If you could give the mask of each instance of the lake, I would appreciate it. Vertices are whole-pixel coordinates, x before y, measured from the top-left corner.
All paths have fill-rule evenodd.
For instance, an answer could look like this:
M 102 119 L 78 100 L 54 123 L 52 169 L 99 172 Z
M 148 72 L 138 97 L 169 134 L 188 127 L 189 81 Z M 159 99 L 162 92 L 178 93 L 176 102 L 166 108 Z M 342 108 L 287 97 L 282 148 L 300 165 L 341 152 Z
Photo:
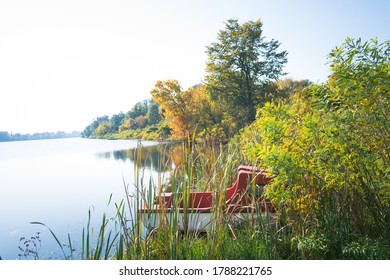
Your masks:
M 0 142 L 0 258 L 9 260 L 26 258 L 18 256 L 21 252 L 19 246 L 25 249 L 24 241 L 33 237 L 39 232 L 41 243 L 39 254 L 40 259 L 62 259 L 62 252 L 47 228 L 41 225 L 29 224 L 33 222 L 41 222 L 49 226 L 62 242 L 66 242 L 69 232 L 75 248 L 80 248 L 81 233 L 88 220 L 88 210 L 92 212 L 92 224 L 99 225 L 103 212 L 112 214 L 115 210 L 114 203 L 119 202 L 125 197 L 124 185 L 128 185 L 131 193 L 134 185 L 134 150 L 139 144 L 137 140 L 99 140 L 75 138 L 11 142 Z M 155 167 L 158 159 L 145 161 L 146 176 L 154 178 L 157 174 Z M 156 149 L 157 142 L 142 141 L 142 146 Z M 107 204 L 112 194 L 111 203 Z

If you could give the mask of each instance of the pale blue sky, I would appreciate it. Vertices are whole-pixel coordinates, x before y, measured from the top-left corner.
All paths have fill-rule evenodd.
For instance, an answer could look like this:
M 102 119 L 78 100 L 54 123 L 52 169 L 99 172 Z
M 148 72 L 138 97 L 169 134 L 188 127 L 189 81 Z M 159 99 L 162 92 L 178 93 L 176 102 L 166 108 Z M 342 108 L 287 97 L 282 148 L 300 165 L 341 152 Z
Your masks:
M 341 44 L 347 37 L 367 39 L 377 38 L 381 41 L 390 40 L 390 1 L 369 0 L 365 1 L 265 0 L 168 0 L 162 1 L 104 0 L 0 0 L 0 131 L 27 133 L 63 130 L 67 131 L 82 130 L 94 117 L 128 111 L 137 102 L 150 97 L 149 93 L 158 79 L 178 79 L 185 89 L 199 82 L 203 79 L 206 59 L 205 47 L 216 40 L 218 31 L 224 27 L 224 22 L 230 18 L 235 18 L 242 22 L 259 18 L 263 21 L 264 35 L 269 39 L 273 38 L 281 42 L 281 50 L 287 50 L 289 61 L 285 69 L 293 79 L 309 79 L 315 82 L 324 82 L 329 74 L 326 58 L 331 49 Z

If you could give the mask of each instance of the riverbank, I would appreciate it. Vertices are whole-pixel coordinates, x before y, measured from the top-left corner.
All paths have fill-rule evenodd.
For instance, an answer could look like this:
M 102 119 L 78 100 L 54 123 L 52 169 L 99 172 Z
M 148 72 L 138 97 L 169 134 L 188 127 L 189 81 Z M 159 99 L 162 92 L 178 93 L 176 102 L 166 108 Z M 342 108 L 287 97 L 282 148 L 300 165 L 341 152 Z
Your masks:
M 311 222 L 294 220 L 289 214 L 288 205 L 277 207 L 276 220 L 267 213 L 253 212 L 250 219 L 241 219 L 238 223 L 225 208 L 223 193 L 237 177 L 237 167 L 245 161 L 237 146 L 231 145 L 222 150 L 217 147 L 207 147 L 195 143 L 189 147 L 185 145 L 176 148 L 174 153 L 165 153 L 165 157 L 149 158 L 154 153 L 148 153 L 140 144 L 134 152 L 134 192 L 128 189 L 129 185 L 125 185 L 125 198 L 120 201 L 109 200 L 115 204 L 116 211 L 114 216 L 102 214 L 100 226 L 92 228 L 90 222 L 92 213 L 88 212 L 88 221 L 82 232 L 82 242 L 77 254 L 68 250 L 76 247 L 70 242 L 64 249 L 69 259 L 77 258 L 86 259 L 178 260 L 182 259 L 203 260 L 215 260 L 282 259 L 286 260 L 297 259 L 309 260 L 316 259 L 390 259 L 390 246 L 388 239 L 373 235 L 362 235 L 352 231 L 346 234 L 337 227 L 345 222 L 338 220 L 329 220 L 326 228 L 321 232 L 316 232 L 318 225 Z M 169 179 L 170 190 L 177 198 L 177 203 L 185 198 L 185 194 L 194 189 L 211 191 L 216 199 L 212 207 L 212 217 L 209 229 L 205 232 L 182 232 L 178 224 L 181 218 L 177 211 L 161 212 L 158 217 L 159 227 L 147 232 L 146 226 L 137 214 L 142 200 L 152 209 L 155 196 L 164 187 L 163 178 Z M 165 165 L 166 176 L 157 176 L 158 180 L 147 180 L 143 162 L 153 162 L 159 171 Z M 298 223 L 302 223 L 308 230 L 304 233 L 294 230 Z M 164 150 L 164 147 L 157 147 L 157 150 Z M 324 211 L 323 215 L 333 215 Z M 175 168 L 169 169 L 173 163 Z

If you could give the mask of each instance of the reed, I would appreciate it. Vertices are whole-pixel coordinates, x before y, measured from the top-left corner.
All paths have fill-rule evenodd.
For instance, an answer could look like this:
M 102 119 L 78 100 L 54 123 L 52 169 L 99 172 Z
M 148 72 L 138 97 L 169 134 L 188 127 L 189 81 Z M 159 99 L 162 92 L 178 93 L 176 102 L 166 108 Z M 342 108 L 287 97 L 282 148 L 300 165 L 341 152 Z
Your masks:
M 60 248 L 63 255 L 66 260 L 70 259 L 72 257 L 73 251 L 72 245 L 70 241 L 70 236 L 68 233 L 69 240 L 69 244 L 68 248 L 70 248 L 70 251 L 68 256 L 65 252 L 65 251 L 64 247 L 57 236 L 56 235 L 46 224 L 39 222 L 31 222 L 31 224 L 41 225 L 47 228 L 56 242 L 59 247 Z
M 176 147 L 173 155 L 175 168 L 169 172 L 165 172 L 173 162 L 159 161 L 159 171 L 156 179 L 149 175 L 143 161 L 151 161 L 147 151 L 140 142 L 134 153 L 134 183 L 131 187 L 123 181 L 125 197 L 122 201 L 115 203 L 115 216 L 107 219 L 107 214 L 103 214 L 97 232 L 91 222 L 92 211 L 88 210 L 88 218 L 86 226 L 82 232 L 79 259 L 115 259 L 119 260 L 132 259 L 140 260 L 155 259 L 277 259 L 285 257 L 291 237 L 286 229 L 280 222 L 275 223 L 275 218 L 268 213 L 262 214 L 258 211 L 252 212 L 248 221 L 225 211 L 225 191 L 236 179 L 238 165 L 243 162 L 238 148 L 233 145 L 226 147 L 219 145 L 204 146 L 189 140 Z M 213 191 L 212 217 L 210 226 L 206 232 L 187 231 L 191 211 L 190 204 L 190 192 L 195 189 Z M 158 220 L 158 228 L 148 229 L 149 225 L 142 220 L 138 210 L 142 208 L 145 213 L 151 213 L 157 204 L 161 210 L 154 218 Z M 77 258 L 74 253 L 75 249 L 68 234 L 68 246 L 63 246 L 56 235 L 50 230 L 61 250 L 65 259 Z M 173 208 L 169 211 L 164 208 L 162 199 L 155 199 L 168 187 L 174 195 Z M 159 148 L 164 153 L 170 153 L 164 144 L 160 144 Z M 179 210 L 182 201 L 184 208 L 184 215 L 180 215 Z M 184 230 L 179 229 L 182 223 Z M 66 248 L 70 250 L 67 255 Z
M 222 148 L 214 146 L 207 149 L 203 146 L 189 141 L 181 145 L 181 159 L 176 164 L 176 168 L 170 178 L 171 192 L 175 195 L 172 210 L 168 212 L 163 207 L 157 216 L 159 227 L 142 236 L 141 234 L 142 220 L 133 225 L 133 238 L 123 238 L 123 240 L 139 240 L 144 244 L 143 249 L 134 251 L 133 254 L 120 257 L 140 259 L 215 259 L 280 258 L 276 251 L 276 244 L 280 242 L 280 228 L 272 224 L 270 216 L 253 213 L 252 220 L 257 222 L 256 226 L 242 221 L 240 228 L 236 228 L 237 219 L 225 211 L 224 204 L 225 199 L 224 194 L 226 187 L 231 185 L 236 175 L 236 169 L 240 160 L 237 147 Z M 212 190 L 214 194 L 212 217 L 212 223 L 208 231 L 204 233 L 187 231 L 190 208 L 189 193 L 196 187 L 203 190 Z M 143 205 L 146 212 L 151 211 L 155 202 L 149 194 L 161 194 L 163 183 L 149 181 L 146 187 L 141 179 L 136 187 L 138 196 L 134 196 L 136 201 L 143 201 Z M 178 209 L 181 200 L 185 209 L 181 221 Z M 183 224 L 184 230 L 180 231 L 179 223 Z M 138 175 L 143 170 L 134 170 Z M 136 244 L 130 243 L 128 247 L 136 246 Z M 148 189 L 147 193 L 139 190 Z M 162 206 L 162 201 L 156 202 Z

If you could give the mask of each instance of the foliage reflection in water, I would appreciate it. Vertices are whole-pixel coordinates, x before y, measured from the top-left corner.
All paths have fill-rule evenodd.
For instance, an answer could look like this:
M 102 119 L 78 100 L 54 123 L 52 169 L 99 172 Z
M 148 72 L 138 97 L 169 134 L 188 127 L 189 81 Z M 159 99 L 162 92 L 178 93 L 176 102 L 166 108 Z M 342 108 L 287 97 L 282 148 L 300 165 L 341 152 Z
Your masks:
M 141 154 L 137 153 L 137 148 L 126 149 L 107 152 L 102 152 L 96 153 L 97 158 L 110 159 L 116 159 L 114 160 L 125 162 L 129 160 L 132 164 L 136 164 L 140 167 L 148 168 L 156 172 L 168 172 L 172 171 L 177 164 L 174 154 L 177 148 L 181 146 L 179 145 L 181 144 L 165 142 L 167 143 L 160 143 L 159 145 L 149 146 L 142 146 L 143 151 Z M 139 145 L 143 145 L 140 142 Z M 140 156 L 140 159 L 136 158 Z

